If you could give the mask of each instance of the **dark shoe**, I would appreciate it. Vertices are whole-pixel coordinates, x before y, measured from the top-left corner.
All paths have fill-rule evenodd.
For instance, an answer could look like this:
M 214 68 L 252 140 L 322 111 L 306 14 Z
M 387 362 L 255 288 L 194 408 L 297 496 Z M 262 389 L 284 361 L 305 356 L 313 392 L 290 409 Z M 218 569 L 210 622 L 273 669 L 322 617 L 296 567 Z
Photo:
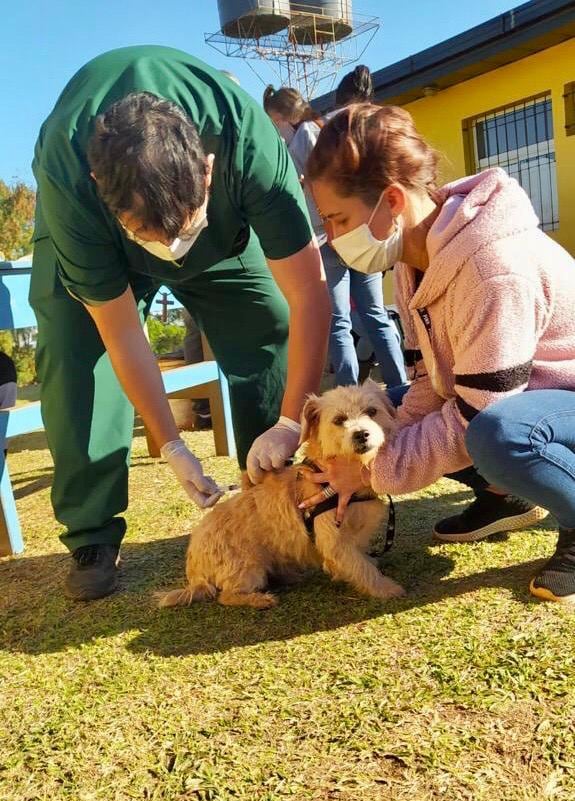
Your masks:
M 554 554 L 541 570 L 531 581 L 529 590 L 533 595 L 543 600 L 569 604 L 575 604 L 575 529 L 560 529 L 557 546 Z
M 195 423 L 194 430 L 204 431 L 212 428 L 212 420 L 210 412 L 206 414 L 200 413 L 196 413 L 195 418 Z
M 504 532 L 527 528 L 541 521 L 548 515 L 547 511 L 513 495 L 500 495 L 484 490 L 476 493 L 476 498 L 461 514 L 444 519 L 435 524 L 433 535 L 435 540 L 454 543 L 478 541 L 496 533 Z
M 95 544 L 77 548 L 72 554 L 72 564 L 65 582 L 65 594 L 70 599 L 87 601 L 107 596 L 115 590 L 117 585 L 119 553 L 119 545 Z

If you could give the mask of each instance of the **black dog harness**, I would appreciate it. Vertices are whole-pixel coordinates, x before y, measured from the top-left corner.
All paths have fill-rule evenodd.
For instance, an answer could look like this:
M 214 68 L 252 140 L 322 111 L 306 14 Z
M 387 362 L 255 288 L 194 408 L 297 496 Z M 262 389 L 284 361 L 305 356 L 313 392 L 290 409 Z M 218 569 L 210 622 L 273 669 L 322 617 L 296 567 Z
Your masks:
M 312 542 L 315 542 L 314 519 L 320 515 L 330 510 L 336 509 L 338 504 L 338 496 L 336 494 L 322 501 L 314 507 L 303 510 L 303 521 L 307 532 Z M 396 520 L 394 503 L 391 496 L 387 495 L 389 506 L 389 511 L 383 553 L 387 552 L 392 547 L 395 536 Z M 374 497 L 361 497 L 354 493 L 350 499 L 349 504 L 353 503 L 364 502 L 374 500 Z M 317 473 L 323 472 L 320 467 L 310 460 L 304 459 L 302 464 Z M 323 488 L 329 485 L 323 484 Z

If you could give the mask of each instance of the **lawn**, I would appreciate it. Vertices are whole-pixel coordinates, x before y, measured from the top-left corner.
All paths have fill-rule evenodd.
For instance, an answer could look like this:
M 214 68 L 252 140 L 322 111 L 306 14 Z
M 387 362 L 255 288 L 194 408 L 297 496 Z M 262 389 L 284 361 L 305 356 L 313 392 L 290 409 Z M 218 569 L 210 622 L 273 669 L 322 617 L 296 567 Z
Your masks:
M 128 801 L 275 801 L 281 799 L 332 801 L 523 801 L 539 799 L 575 800 L 575 634 L 570 610 L 530 600 L 527 579 L 554 547 L 553 525 L 471 545 L 430 546 L 432 521 L 461 507 L 470 494 L 449 480 L 397 502 L 398 530 L 395 547 L 383 560 L 386 571 L 408 588 L 406 600 L 384 603 L 361 598 L 318 574 L 282 595 L 279 607 L 265 612 L 200 604 L 184 610 L 157 610 L 151 598 L 154 590 L 181 584 L 186 533 L 197 517 L 165 465 L 147 457 L 142 430 L 135 432 L 128 535 L 123 551 L 122 592 L 89 605 L 71 604 L 59 589 L 68 564 L 49 505 L 51 464 L 42 433 L 12 440 L 9 460 L 28 549 L 21 557 L 0 561 L 0 800 L 5 801 Z M 185 435 L 217 479 L 233 481 L 235 470 L 232 460 L 214 457 L 210 433 Z

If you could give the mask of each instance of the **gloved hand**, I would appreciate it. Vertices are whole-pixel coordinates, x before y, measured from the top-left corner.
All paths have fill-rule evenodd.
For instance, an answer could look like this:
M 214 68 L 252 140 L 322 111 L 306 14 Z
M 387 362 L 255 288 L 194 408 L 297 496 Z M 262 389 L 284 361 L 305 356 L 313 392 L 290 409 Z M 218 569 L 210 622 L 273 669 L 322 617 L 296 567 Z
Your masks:
M 207 508 L 212 506 L 223 496 L 225 489 L 219 487 L 212 478 L 204 475 L 200 461 L 194 456 L 181 439 L 177 439 L 164 444 L 160 450 L 162 456 L 168 463 L 190 498 L 201 508 Z
M 276 424 L 258 437 L 253 443 L 247 456 L 247 469 L 250 480 L 254 483 L 259 483 L 262 479 L 265 471 L 282 468 L 287 460 L 294 454 L 297 449 L 301 432 L 301 427 L 299 423 L 285 416 L 281 416 Z

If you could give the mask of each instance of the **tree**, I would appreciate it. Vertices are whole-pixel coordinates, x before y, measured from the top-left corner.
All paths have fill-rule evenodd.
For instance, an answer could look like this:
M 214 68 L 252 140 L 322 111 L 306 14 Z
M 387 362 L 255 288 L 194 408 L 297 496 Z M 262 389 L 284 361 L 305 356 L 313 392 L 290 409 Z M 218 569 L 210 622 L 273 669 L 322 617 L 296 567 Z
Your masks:
M 10 186 L 0 179 L 0 251 L 6 259 L 11 260 L 16 259 L 30 252 L 34 222 L 35 194 L 34 190 L 21 181 Z
M 34 190 L 21 181 L 10 186 L 0 179 L 0 260 L 4 258 L 10 260 L 16 259 L 30 252 L 34 222 L 35 194 Z M 28 384 L 35 380 L 34 352 L 35 348 L 35 328 L 0 332 L 0 350 L 12 357 L 16 366 L 19 384 Z
M 183 325 L 163 323 L 151 314 L 147 321 L 148 333 L 151 347 L 153 352 L 157 355 L 162 355 L 182 348 L 186 332 Z

